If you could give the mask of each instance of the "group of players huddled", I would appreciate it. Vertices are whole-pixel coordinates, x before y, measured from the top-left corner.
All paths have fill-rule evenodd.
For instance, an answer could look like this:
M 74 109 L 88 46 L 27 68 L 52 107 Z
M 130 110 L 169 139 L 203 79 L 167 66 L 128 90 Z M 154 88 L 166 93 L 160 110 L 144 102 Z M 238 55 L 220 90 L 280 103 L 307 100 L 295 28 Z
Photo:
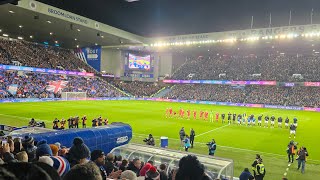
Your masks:
M 231 113 L 232 112 L 225 113 L 221 113 L 221 114 L 218 112 L 214 113 L 213 111 L 206 111 L 200 110 L 199 112 L 196 110 L 190 111 L 192 110 L 185 110 L 181 108 L 178 112 L 174 111 L 171 107 L 166 109 L 166 115 L 165 113 L 166 118 L 190 119 L 199 120 L 203 120 L 211 122 L 219 122 L 221 118 L 221 123 L 235 124 L 239 125 L 252 126 L 256 126 L 256 122 L 257 122 L 257 126 L 267 128 L 269 127 L 274 129 L 276 121 L 278 122 L 278 128 L 282 128 L 283 124 L 283 120 L 284 122 L 285 128 L 290 129 L 290 139 L 292 134 L 293 134 L 295 139 L 295 137 L 296 129 L 298 124 L 297 122 L 298 120 L 295 116 L 293 119 L 293 123 L 290 124 L 290 121 L 288 117 L 284 119 L 281 117 L 276 118 L 273 114 L 270 118 L 268 115 L 259 114 L 257 118 L 257 120 L 254 114 L 248 115 L 245 113 L 241 114 Z M 264 117 L 264 124 L 262 124 L 262 121 Z M 269 120 L 270 122 L 270 127 L 269 124 Z
M 86 128 L 87 126 L 87 118 L 85 114 L 80 120 L 79 116 L 72 117 L 72 116 L 68 119 L 66 121 L 63 117 L 60 121 L 57 117 L 53 121 L 53 129 L 65 129 L 66 124 L 68 124 L 68 128 L 71 129 L 75 128 L 79 128 L 79 123 L 82 123 L 82 128 Z M 107 117 L 103 119 L 100 115 L 99 117 L 92 120 L 92 127 L 94 127 L 108 125 L 109 122 Z M 30 128 L 31 127 L 36 127 L 32 124 L 35 124 L 35 122 L 34 118 L 32 118 L 29 123 Z

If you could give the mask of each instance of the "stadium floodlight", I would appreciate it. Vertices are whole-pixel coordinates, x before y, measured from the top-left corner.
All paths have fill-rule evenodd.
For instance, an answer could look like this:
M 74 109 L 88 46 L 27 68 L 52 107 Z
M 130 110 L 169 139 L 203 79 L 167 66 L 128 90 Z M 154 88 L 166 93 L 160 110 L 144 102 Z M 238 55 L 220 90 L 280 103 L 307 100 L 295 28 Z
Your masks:
M 317 51 L 313 53 L 318 54 L 320 53 Z
M 73 39 L 76 41 L 77 41 L 77 38 Z
M 2 29 L 0 29 L 0 32 L 2 32 Z
M 10 35 L 6 34 L 3 34 L 4 37 L 8 37 Z
M 78 29 L 76 30 L 79 32 L 82 30 Z
M 75 46 L 78 48 L 79 48 L 79 45 Z
M 24 26 L 20 25 L 19 24 L 19 28 L 22 28 Z
M 47 20 L 46 22 L 50 24 L 53 23 L 51 21 Z
M 20 40 L 24 40 L 22 39 L 24 38 L 19 36 L 18 39 Z
M 12 13 L 16 13 L 14 11 L 10 10 L 9 9 L 9 13 L 14 14 Z
M 53 33 L 51 32 L 48 34 L 53 35 Z

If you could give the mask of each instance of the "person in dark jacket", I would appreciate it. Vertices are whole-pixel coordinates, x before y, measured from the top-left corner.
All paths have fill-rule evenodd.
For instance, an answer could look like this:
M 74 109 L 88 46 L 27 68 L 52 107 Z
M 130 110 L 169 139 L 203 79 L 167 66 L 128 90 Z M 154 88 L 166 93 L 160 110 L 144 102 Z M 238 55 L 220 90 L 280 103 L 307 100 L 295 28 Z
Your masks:
M 159 170 L 160 176 L 160 180 L 168 180 L 168 176 L 166 172 L 166 165 L 165 164 L 161 164 L 159 168 L 161 169 Z
M 308 155 L 307 149 L 305 147 L 301 147 L 298 153 L 298 159 L 297 157 L 298 162 L 298 166 L 297 170 L 299 170 L 301 166 L 301 174 L 302 173 L 306 172 L 305 171 L 305 165 L 306 159 Z
M 103 151 L 101 150 L 95 150 L 91 152 L 91 161 L 95 163 L 99 168 L 102 178 L 105 179 L 107 178 L 107 174 L 106 170 L 104 166 L 105 162 L 105 155 Z
M 136 173 L 137 177 L 139 176 L 141 167 L 141 162 L 138 158 L 134 158 L 132 162 L 130 162 L 128 167 L 127 170 L 130 170 Z
M 181 143 L 182 148 L 184 146 L 184 142 L 185 136 L 185 134 L 186 136 L 185 131 L 183 126 L 179 132 L 179 135 Z
M 193 128 L 191 128 L 190 135 L 190 140 L 191 148 L 193 148 L 194 141 L 195 135 L 195 130 L 194 132 Z
M 121 170 L 123 172 L 127 170 L 128 162 L 128 161 L 124 159 L 123 161 L 122 159 L 122 162 L 119 168 L 119 170 Z
M 290 142 L 287 147 L 288 161 L 289 164 L 290 162 L 293 163 L 295 152 L 297 148 L 297 147 L 294 143 L 294 141 L 290 141 Z
M 253 180 L 254 178 L 252 174 L 250 173 L 248 168 L 245 168 L 244 170 L 239 177 L 239 180 Z
M 262 162 L 262 160 L 259 154 L 256 154 L 256 158 L 252 164 L 252 170 L 255 170 L 256 166 L 257 165 L 259 160 L 261 160 Z
M 23 140 L 22 138 L 22 147 L 23 145 L 22 151 L 26 151 L 28 155 L 28 161 L 31 162 L 35 161 L 36 159 L 36 151 L 37 147 L 34 144 L 34 138 L 29 136 L 25 136 Z
M 106 157 L 105 168 L 108 175 L 111 174 L 112 171 L 116 171 L 119 170 L 115 167 L 114 162 L 113 164 L 115 158 L 113 154 L 112 153 L 108 153 Z

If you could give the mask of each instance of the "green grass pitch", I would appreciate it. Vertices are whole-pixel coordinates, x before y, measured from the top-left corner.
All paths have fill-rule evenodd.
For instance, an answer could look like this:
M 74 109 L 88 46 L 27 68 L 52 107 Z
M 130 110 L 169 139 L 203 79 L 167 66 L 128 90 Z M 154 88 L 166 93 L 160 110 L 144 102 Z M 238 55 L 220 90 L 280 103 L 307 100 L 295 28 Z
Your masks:
M 4 124 L 18 126 L 25 126 L 31 117 L 38 119 L 44 120 L 50 129 L 52 125 L 53 118 L 67 118 L 71 116 L 81 116 L 86 115 L 90 121 L 95 117 L 100 115 L 109 117 L 109 122 L 123 122 L 128 123 L 132 126 L 134 135 L 131 142 L 142 143 L 142 139 L 151 133 L 156 137 L 156 144 L 159 145 L 159 136 L 165 136 L 169 137 L 169 148 L 175 149 L 179 149 L 178 133 L 181 127 L 185 127 L 187 135 L 189 134 L 190 128 L 194 128 L 198 136 L 195 137 L 195 147 L 189 152 L 204 154 L 208 153 L 207 147 L 203 144 L 214 138 L 217 143 L 217 149 L 216 156 L 232 159 L 234 160 L 234 176 L 238 176 L 245 167 L 251 168 L 251 164 L 255 157 L 256 152 L 262 155 L 267 172 L 265 180 L 280 180 L 286 171 L 289 180 L 307 180 L 320 179 L 319 167 L 320 163 L 320 134 L 319 130 L 320 124 L 319 120 L 320 114 L 315 112 L 306 112 L 300 111 L 239 107 L 218 106 L 208 105 L 181 103 L 156 102 L 146 101 L 75 101 L 73 102 L 50 102 L 28 103 L 14 103 L 0 104 L 0 124 Z M 233 125 L 226 126 L 220 122 L 218 123 L 213 123 L 197 120 L 165 119 L 165 112 L 167 107 L 171 107 L 177 111 L 181 107 L 186 110 L 213 110 L 214 112 L 225 113 L 231 112 L 253 114 L 257 115 L 262 113 L 270 116 L 272 115 L 285 117 L 288 116 L 291 121 L 294 116 L 298 118 L 297 136 L 295 140 L 301 145 L 306 146 L 310 155 L 306 164 L 306 170 L 305 174 L 301 174 L 297 169 L 297 164 L 296 160 L 289 168 L 287 162 L 286 147 L 289 141 L 289 129 L 278 129 L 276 121 L 276 128 L 271 128 L 249 127 Z

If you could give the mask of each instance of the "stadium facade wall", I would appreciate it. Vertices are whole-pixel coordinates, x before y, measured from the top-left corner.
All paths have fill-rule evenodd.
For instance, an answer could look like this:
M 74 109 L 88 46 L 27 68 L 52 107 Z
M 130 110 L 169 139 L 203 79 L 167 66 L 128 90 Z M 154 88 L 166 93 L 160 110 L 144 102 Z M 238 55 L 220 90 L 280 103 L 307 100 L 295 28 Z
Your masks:
M 205 101 L 185 100 L 168 99 L 156 98 L 141 98 L 121 97 L 117 97 L 115 98 L 92 98 L 82 99 L 85 100 L 96 100 L 100 101 L 111 100 L 132 100 L 149 101 L 170 102 L 178 102 L 182 103 L 201 104 L 216 105 L 229 106 L 246 107 L 261 108 L 272 108 L 276 109 L 293 110 L 311 111 L 316 112 L 320 112 L 320 108 L 307 107 L 289 106 L 274 105 L 262 104 L 250 104 L 242 103 L 222 102 Z M 0 103 L 4 103 L 25 102 L 39 102 L 58 101 L 66 101 L 60 98 L 46 98 L 42 99 L 32 98 L 27 98 L 25 99 L 0 99 Z M 80 99 L 73 99 L 76 100 L 82 100 Z M 67 101 L 72 101 L 72 99 L 71 99 Z

